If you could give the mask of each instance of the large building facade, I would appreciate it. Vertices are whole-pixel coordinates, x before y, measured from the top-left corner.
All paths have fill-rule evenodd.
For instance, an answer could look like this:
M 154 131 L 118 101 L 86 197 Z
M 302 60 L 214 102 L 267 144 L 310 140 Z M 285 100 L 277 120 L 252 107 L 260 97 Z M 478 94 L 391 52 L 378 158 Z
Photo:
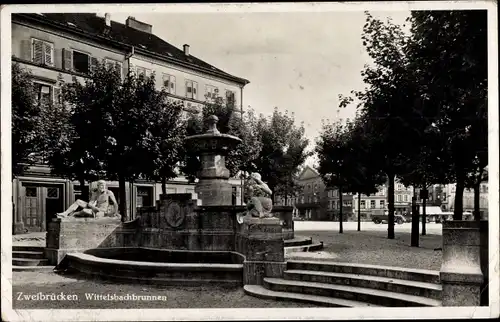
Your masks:
M 12 14 L 12 61 L 31 71 L 36 90 L 37 100 L 60 101 L 60 77 L 63 81 L 71 82 L 73 78 L 83 81 L 98 62 L 103 62 L 108 66 L 118 67 L 124 77 L 129 71 L 138 74 L 155 75 L 156 86 L 167 90 L 171 99 L 183 101 L 186 113 L 198 113 L 206 101 L 218 96 L 232 102 L 237 111 L 242 111 L 243 87 L 250 82 L 244 79 L 231 75 L 199 59 L 191 54 L 189 45 L 184 45 L 183 49 L 179 49 L 153 34 L 151 25 L 139 21 L 132 17 L 128 18 L 125 24 L 112 21 L 109 13 L 102 17 L 92 14 Z M 88 184 L 82 188 L 79 183 L 52 176 L 48 167 L 42 164 L 32 167 L 22 176 L 13 180 L 14 224 L 14 232 L 19 233 L 27 231 L 44 231 L 53 214 L 62 211 L 78 198 L 83 190 L 89 188 Z M 160 184 L 152 182 L 127 183 L 125 197 L 118 194 L 118 182 L 108 182 L 108 185 L 118 198 L 125 198 L 128 206 L 127 212 L 132 219 L 135 215 L 137 207 L 153 205 L 161 192 Z M 194 186 L 188 183 L 182 176 L 167 183 L 167 193 L 194 193 Z M 234 186 L 234 201 L 237 205 L 241 200 L 241 191 L 240 180 L 231 180 Z

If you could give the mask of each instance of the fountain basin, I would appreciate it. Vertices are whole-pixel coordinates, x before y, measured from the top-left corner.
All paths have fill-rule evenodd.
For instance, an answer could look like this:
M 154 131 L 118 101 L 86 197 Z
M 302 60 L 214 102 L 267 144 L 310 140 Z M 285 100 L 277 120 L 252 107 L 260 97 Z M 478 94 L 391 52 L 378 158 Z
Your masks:
M 119 248 L 98 248 L 85 251 L 84 254 L 92 255 L 96 257 L 103 258 L 125 261 L 152 262 L 155 263 L 184 263 L 223 264 L 242 264 L 245 258 L 239 253 L 228 251 L 192 251 L 176 250 L 158 249 L 143 247 L 121 247 Z
M 215 283 L 220 285 L 233 286 L 241 286 L 243 282 L 243 268 L 244 256 L 235 252 L 190 251 L 168 250 L 137 247 L 123 247 L 118 248 L 105 248 L 91 249 L 81 253 L 69 253 L 56 269 L 80 273 L 102 279 L 130 283 L 140 283 L 160 285 L 175 285 L 190 286 Z

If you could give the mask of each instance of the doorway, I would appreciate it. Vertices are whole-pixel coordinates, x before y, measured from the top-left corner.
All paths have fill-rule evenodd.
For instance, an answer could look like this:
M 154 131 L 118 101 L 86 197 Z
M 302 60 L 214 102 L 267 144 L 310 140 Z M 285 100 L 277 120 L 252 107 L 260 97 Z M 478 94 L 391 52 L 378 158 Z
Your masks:
M 20 211 L 25 230 L 29 232 L 35 232 L 46 231 L 49 222 L 51 222 L 52 218 L 55 218 L 57 213 L 64 211 L 64 197 L 63 199 L 64 184 L 27 183 L 28 182 L 23 182 L 21 188 L 21 203 L 19 211 Z

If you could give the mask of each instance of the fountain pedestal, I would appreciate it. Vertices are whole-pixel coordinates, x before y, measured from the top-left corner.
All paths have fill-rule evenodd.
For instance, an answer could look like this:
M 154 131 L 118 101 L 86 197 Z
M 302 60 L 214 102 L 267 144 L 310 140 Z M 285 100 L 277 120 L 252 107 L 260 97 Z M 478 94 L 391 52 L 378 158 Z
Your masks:
M 282 227 L 279 218 L 265 218 L 245 217 L 236 234 L 236 241 L 235 250 L 245 256 L 243 271 L 243 280 L 245 285 L 262 285 L 264 277 L 282 277 L 286 266 L 284 258 L 284 245 Z
M 440 278 L 442 286 L 442 306 L 479 306 L 481 301 L 481 288 L 483 287 L 484 279 L 481 267 L 481 240 L 479 223 L 474 221 L 447 221 L 443 223 L 442 235 L 443 241 L 443 246 L 442 250 L 443 254 L 442 265 L 440 271 Z
M 235 148 L 242 141 L 238 137 L 220 133 L 216 127 L 218 119 L 214 114 L 208 120 L 208 130 L 202 134 L 189 136 L 186 140 L 189 145 L 200 154 L 201 168 L 197 176 L 199 180 L 195 187 L 195 191 L 197 194 L 202 206 L 221 206 L 232 205 L 232 186 L 229 182 L 230 173 L 225 164 L 225 158 L 229 151 Z

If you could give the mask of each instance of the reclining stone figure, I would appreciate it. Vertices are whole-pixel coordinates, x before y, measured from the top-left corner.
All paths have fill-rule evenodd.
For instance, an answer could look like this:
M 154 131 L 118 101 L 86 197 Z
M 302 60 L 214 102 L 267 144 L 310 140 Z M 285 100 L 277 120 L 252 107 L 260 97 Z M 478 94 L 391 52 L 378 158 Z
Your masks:
M 104 180 L 99 180 L 97 183 L 97 188 L 92 191 L 91 197 L 89 203 L 82 200 L 76 200 L 66 211 L 57 214 L 57 218 L 76 217 L 89 217 L 94 218 L 113 217 L 117 216 L 116 207 L 118 204 L 113 192 L 106 188 L 106 184 Z M 109 212 L 109 203 L 110 199 L 114 205 L 113 211 Z

